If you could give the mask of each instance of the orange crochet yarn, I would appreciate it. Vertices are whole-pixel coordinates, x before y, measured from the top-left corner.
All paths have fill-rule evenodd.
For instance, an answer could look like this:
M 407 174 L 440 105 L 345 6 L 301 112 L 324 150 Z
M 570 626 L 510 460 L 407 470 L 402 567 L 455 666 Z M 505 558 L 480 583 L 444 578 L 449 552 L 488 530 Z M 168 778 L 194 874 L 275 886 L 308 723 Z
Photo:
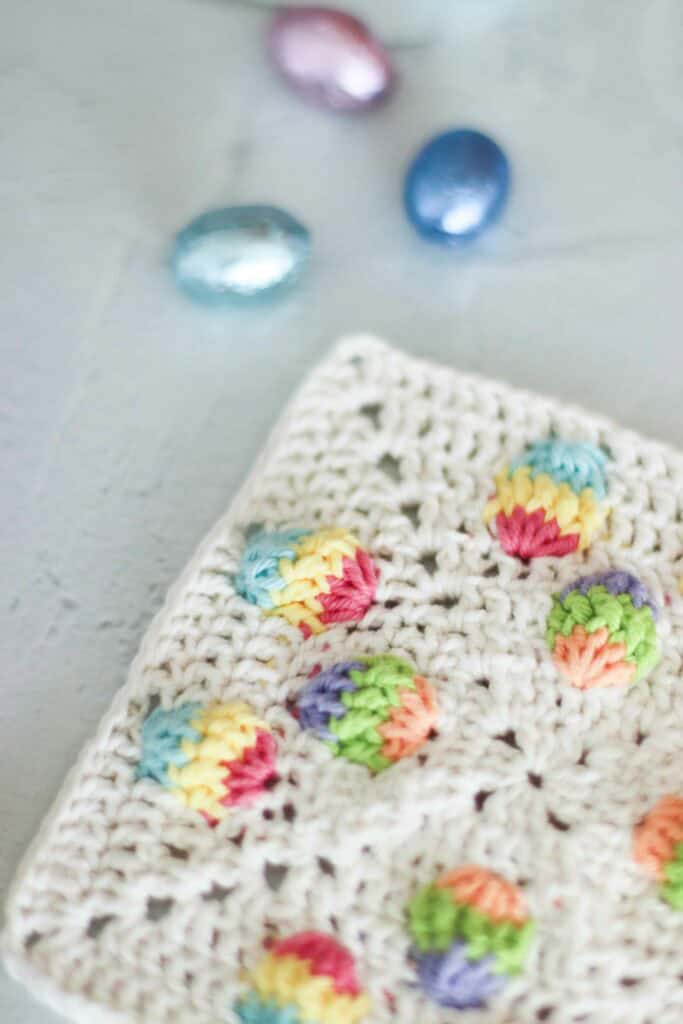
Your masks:
M 633 850 L 635 860 L 642 865 L 659 881 L 664 881 L 665 877 L 664 871 L 666 864 L 674 858 L 677 844 L 683 843 L 683 798 L 671 794 L 661 797 L 641 823 L 635 827 Z
M 460 902 L 475 907 L 496 922 L 511 921 L 517 925 L 523 925 L 528 919 L 528 914 L 523 896 L 517 887 L 498 875 L 482 867 L 470 865 L 447 873 L 437 880 L 436 887 L 448 890 Z

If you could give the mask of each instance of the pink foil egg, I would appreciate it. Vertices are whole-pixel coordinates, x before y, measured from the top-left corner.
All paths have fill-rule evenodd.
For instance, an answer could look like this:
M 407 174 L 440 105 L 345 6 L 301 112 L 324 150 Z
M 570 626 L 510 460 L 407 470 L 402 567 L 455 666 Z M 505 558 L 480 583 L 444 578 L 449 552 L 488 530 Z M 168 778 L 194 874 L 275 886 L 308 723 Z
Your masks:
M 366 109 L 380 103 L 390 92 L 395 78 L 393 68 L 384 47 L 373 37 L 363 23 L 352 16 L 337 10 L 323 7 L 283 8 L 274 16 L 269 33 L 269 46 L 274 63 L 284 78 L 300 93 L 314 103 L 336 111 L 350 112 Z

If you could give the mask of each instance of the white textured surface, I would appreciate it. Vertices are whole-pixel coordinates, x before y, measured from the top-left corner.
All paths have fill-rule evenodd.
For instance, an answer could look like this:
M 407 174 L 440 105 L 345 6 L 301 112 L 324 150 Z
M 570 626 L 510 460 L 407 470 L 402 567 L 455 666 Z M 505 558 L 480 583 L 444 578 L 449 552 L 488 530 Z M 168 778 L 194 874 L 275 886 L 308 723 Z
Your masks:
M 369 326 L 409 349 L 584 403 L 649 432 L 683 444 L 681 313 L 683 102 L 683 9 L 677 0 L 583 0 L 561 6 L 542 0 L 452 0 L 437 45 L 399 52 L 402 87 L 393 104 L 375 116 L 352 121 L 328 118 L 303 106 L 273 82 L 261 55 L 262 12 L 196 0 L 154 0 L 125 7 L 110 0 L 75 0 L 67 5 L 27 0 L 3 12 L 0 52 L 2 291 L 0 338 L 3 366 L 2 472 L 4 524 L 1 539 L 6 601 L 0 759 L 0 886 L 6 883 L 66 771 L 119 685 L 144 627 L 201 535 L 227 505 L 292 387 L 335 335 Z M 209 204 L 245 200 L 278 202 L 310 225 L 317 256 L 307 281 L 288 301 L 265 311 L 226 317 L 195 310 L 175 295 L 162 266 L 169 235 Z M 402 167 L 423 136 L 453 123 L 472 123 L 494 132 L 510 153 L 516 177 L 513 199 L 501 229 L 465 255 L 442 253 L 418 241 L 405 223 L 398 200 Z M 52 1018 L 8 982 L 0 990 L 0 1004 L 6 1024 L 40 1024 Z

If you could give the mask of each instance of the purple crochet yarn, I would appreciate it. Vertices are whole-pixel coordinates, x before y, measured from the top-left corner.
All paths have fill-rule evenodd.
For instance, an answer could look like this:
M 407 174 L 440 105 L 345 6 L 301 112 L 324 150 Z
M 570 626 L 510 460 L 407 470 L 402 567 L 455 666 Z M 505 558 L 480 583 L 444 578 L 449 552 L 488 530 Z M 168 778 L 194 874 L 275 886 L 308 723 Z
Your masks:
M 655 620 L 658 616 L 658 609 L 650 592 L 640 580 L 632 574 L 624 570 L 611 569 L 605 572 L 583 576 L 563 589 L 560 593 L 560 600 L 564 601 L 568 594 L 577 590 L 585 595 L 592 586 L 603 585 L 612 596 L 627 593 L 631 596 L 634 607 L 639 608 L 645 605 L 649 607 Z
M 494 957 L 488 956 L 476 961 L 469 961 L 465 955 L 466 943 L 457 940 L 445 953 L 429 953 L 415 955 L 420 988 L 431 999 L 442 1006 L 461 1010 L 480 1007 L 503 987 L 506 980 L 504 976 L 495 974 L 489 969 Z
M 316 675 L 301 691 L 297 703 L 300 723 L 303 728 L 313 730 L 324 740 L 335 741 L 335 737 L 327 727 L 330 718 L 342 718 L 346 713 L 347 709 L 340 699 L 340 695 L 345 691 L 354 691 L 356 687 L 349 677 L 350 672 L 355 670 L 362 671 L 365 667 L 362 663 L 349 661 L 338 663 Z

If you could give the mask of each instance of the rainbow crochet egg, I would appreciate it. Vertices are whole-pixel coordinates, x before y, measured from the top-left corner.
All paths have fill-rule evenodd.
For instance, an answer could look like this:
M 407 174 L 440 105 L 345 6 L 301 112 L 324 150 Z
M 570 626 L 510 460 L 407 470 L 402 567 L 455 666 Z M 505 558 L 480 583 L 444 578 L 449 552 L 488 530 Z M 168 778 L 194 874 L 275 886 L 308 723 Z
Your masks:
M 323 632 L 330 624 L 361 621 L 374 600 L 378 577 L 377 566 L 352 534 L 342 529 L 325 529 L 317 531 L 291 529 L 277 532 L 258 531 L 248 538 L 235 579 L 235 588 L 240 595 L 269 614 L 279 615 L 300 629 L 305 637 Z
M 659 884 L 660 895 L 675 909 L 683 911 L 683 798 L 675 795 L 666 795 L 659 800 L 643 820 L 634 828 L 634 856 L 636 861 L 642 865 Z
M 249 803 L 262 794 L 275 779 L 276 744 L 268 725 L 259 719 L 244 702 L 203 706 L 198 703 L 186 703 L 172 709 L 155 708 L 146 718 L 142 728 L 142 750 L 135 778 L 154 780 L 168 790 L 186 806 L 199 811 L 212 826 L 225 817 L 231 808 Z
M 384 654 L 335 664 L 314 676 L 298 695 L 297 714 L 301 726 L 325 741 L 336 755 L 378 772 L 416 751 L 429 737 L 436 724 L 438 711 L 436 694 L 431 684 L 417 674 L 409 663 L 397 657 Z
M 559 672 L 574 686 L 582 690 L 626 684 L 642 678 L 659 661 L 659 645 L 656 630 L 657 607 L 647 588 L 632 574 L 618 569 L 582 577 L 553 596 L 553 604 L 547 622 L 547 640 Z
M 483 1006 L 504 987 L 507 978 L 520 972 L 533 935 L 534 926 L 527 913 L 523 897 L 518 887 L 490 871 L 478 866 L 466 866 L 443 876 L 420 891 L 408 906 L 408 925 L 413 942 L 412 957 L 416 966 L 418 984 L 425 995 L 441 1006 L 463 1010 Z
M 272 945 L 267 955 L 250 976 L 251 991 L 235 1003 L 234 1009 L 241 1024 L 359 1024 L 368 1012 L 369 1000 L 360 987 L 351 954 L 333 938 L 318 932 L 302 932 Z
M 603 450 L 589 443 L 573 443 L 551 439 L 532 444 L 495 478 L 496 490 L 486 507 L 484 517 L 486 524 L 495 521 L 498 538 L 506 554 L 525 560 L 540 557 L 561 557 L 588 547 L 596 534 L 604 524 L 608 510 L 605 500 L 607 489 L 605 470 L 607 456 Z

